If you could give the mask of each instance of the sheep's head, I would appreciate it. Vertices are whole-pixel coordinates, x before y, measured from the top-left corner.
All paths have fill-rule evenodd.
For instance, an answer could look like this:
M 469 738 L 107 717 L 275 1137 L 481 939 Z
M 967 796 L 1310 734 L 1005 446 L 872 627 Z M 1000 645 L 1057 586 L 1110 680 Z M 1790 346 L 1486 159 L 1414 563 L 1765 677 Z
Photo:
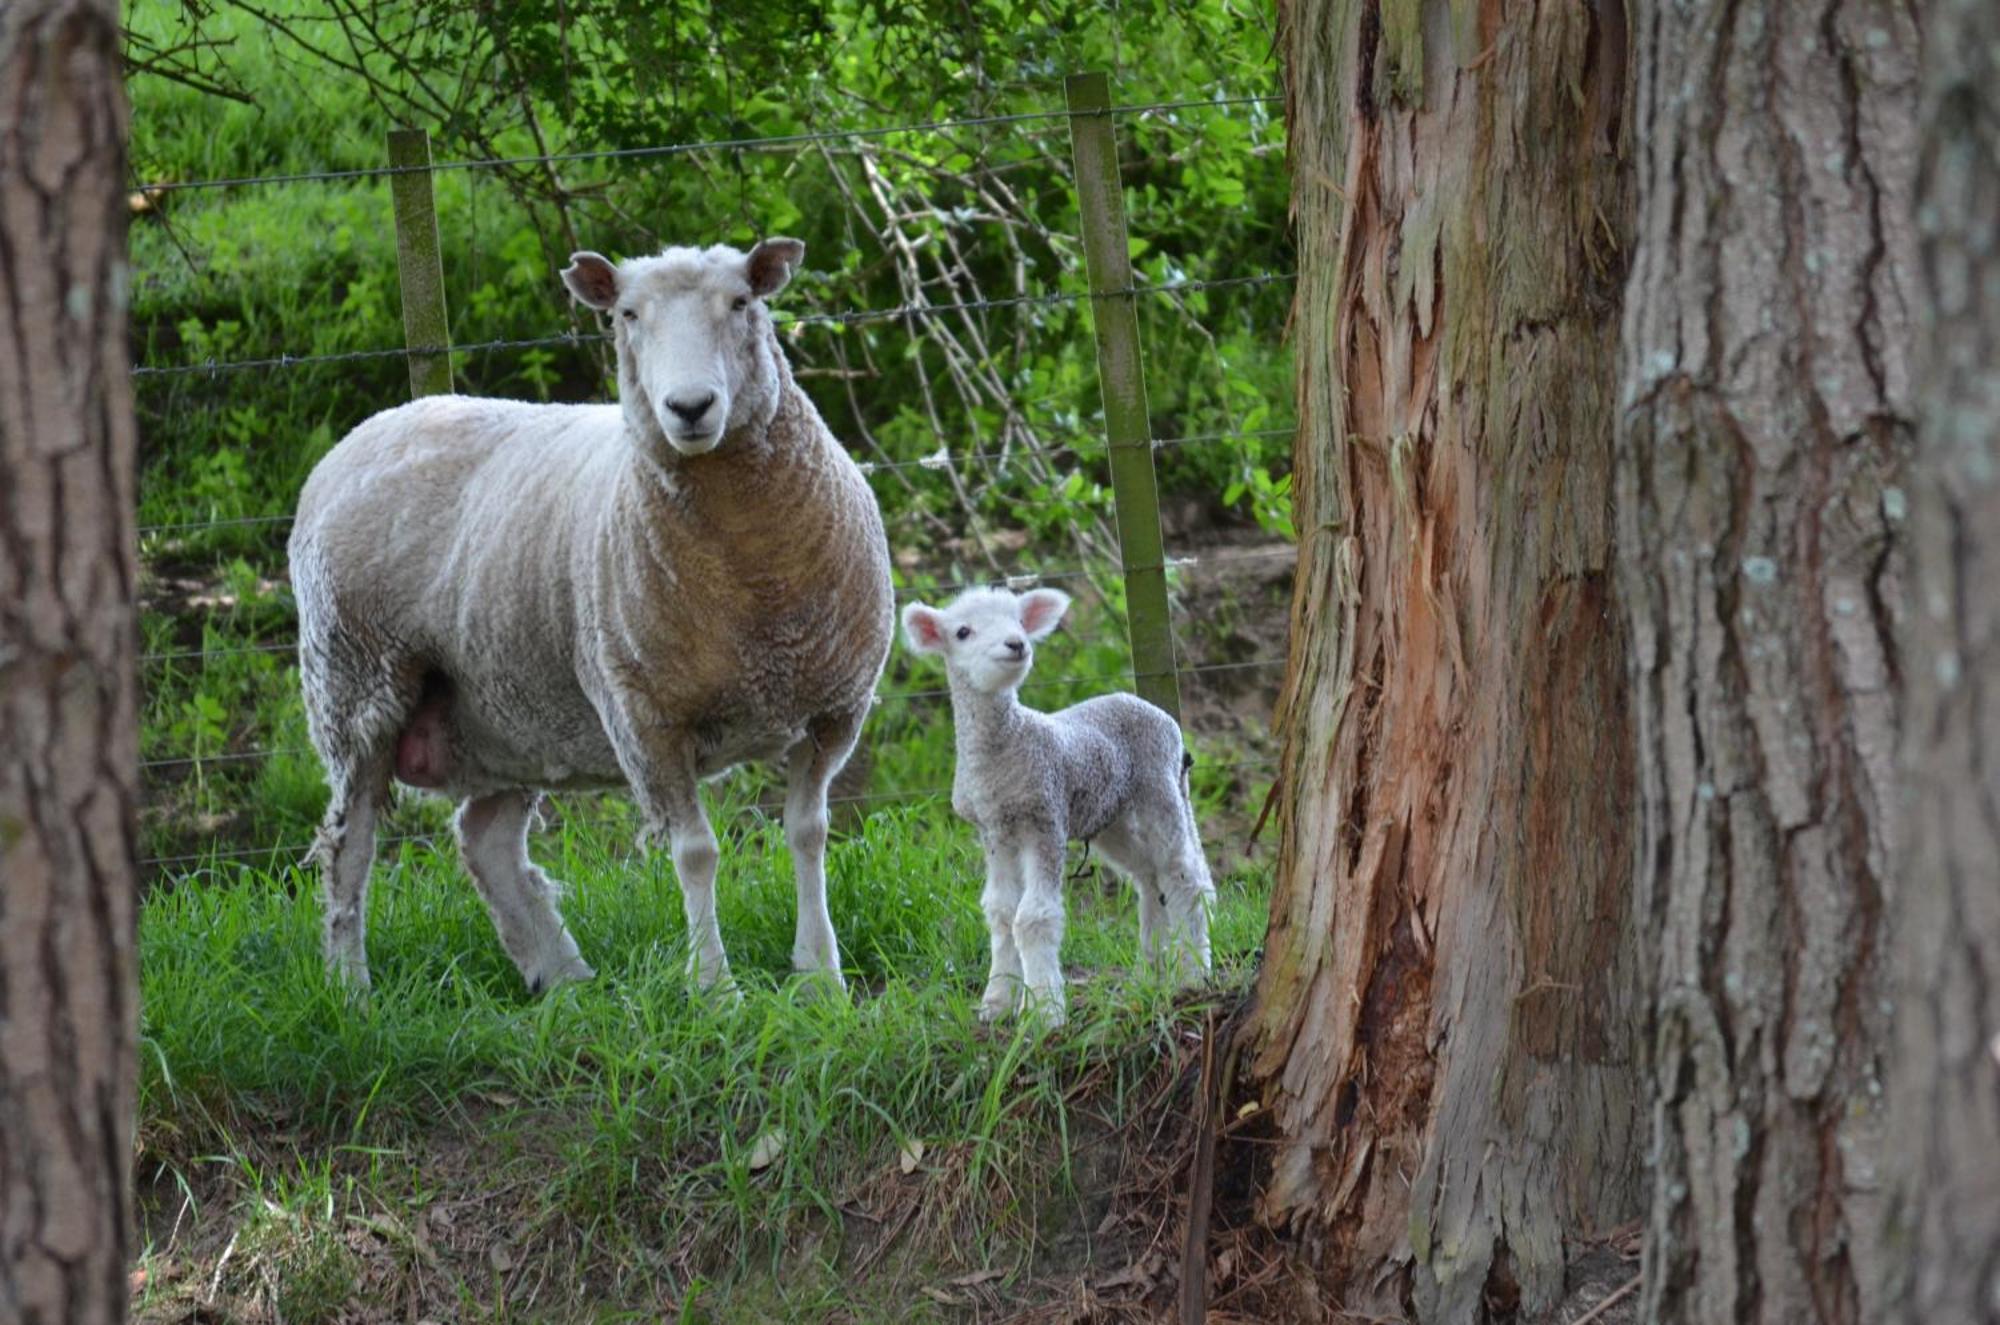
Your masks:
M 774 330 L 763 300 L 785 287 L 804 256 L 804 246 L 798 239 L 766 238 L 747 253 L 723 244 L 700 250 L 676 246 L 656 256 L 615 264 L 593 252 L 577 252 L 561 276 L 577 300 L 611 316 L 618 350 L 620 391 L 628 419 L 644 442 L 665 442 L 684 457 L 705 454 L 742 429 L 768 422 L 779 404 L 782 372 Z
M 914 602 L 905 608 L 902 619 L 907 642 L 915 652 L 939 654 L 952 674 L 983 694 L 1011 690 L 1023 682 L 1033 662 L 1033 644 L 1048 635 L 1060 621 L 1070 602 L 1069 596 L 1055 589 L 1039 589 L 1018 595 L 1006 589 L 977 588 L 963 592 L 948 606 L 941 609 Z

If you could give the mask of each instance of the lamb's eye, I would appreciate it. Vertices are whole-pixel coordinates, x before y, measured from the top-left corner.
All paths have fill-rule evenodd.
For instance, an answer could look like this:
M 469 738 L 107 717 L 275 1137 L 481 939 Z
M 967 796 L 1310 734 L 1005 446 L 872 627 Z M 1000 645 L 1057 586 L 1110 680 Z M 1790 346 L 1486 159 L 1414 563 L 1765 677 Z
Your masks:
M 733 301 L 731 306 L 733 311 L 743 311 L 749 306 L 749 297 L 739 295 Z
M 968 639 L 973 633 L 971 627 L 967 626 L 960 626 L 955 633 L 955 638 L 961 641 Z
M 621 311 L 621 315 L 625 321 L 629 322 L 636 321 L 636 311 L 631 308 L 626 308 Z

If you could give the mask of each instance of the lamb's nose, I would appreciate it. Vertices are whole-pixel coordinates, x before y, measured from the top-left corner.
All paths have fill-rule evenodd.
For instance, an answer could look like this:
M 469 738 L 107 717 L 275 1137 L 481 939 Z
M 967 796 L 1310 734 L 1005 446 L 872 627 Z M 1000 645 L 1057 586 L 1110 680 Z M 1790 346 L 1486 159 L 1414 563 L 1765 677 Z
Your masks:
M 1009 639 L 1005 646 L 1012 655 L 1017 658 L 1024 656 L 1026 648 L 1025 642 L 1020 639 Z
M 669 409 L 685 423 L 692 425 L 699 421 L 715 401 L 716 395 L 713 391 L 694 399 L 688 400 L 676 400 L 671 398 L 666 402 Z

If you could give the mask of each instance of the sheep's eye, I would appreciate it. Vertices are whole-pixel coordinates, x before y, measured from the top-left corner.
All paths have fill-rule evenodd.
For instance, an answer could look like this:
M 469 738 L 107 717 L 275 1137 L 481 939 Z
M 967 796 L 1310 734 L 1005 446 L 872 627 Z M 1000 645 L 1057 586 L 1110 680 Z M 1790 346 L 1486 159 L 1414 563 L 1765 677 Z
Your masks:
M 968 639 L 973 633 L 971 627 L 967 626 L 960 626 L 955 633 L 955 638 L 961 641 Z
M 620 311 L 623 319 L 629 322 L 636 321 L 636 311 L 631 308 L 626 308 Z
M 733 300 L 731 307 L 733 311 L 743 311 L 749 306 L 749 297 L 740 295 Z

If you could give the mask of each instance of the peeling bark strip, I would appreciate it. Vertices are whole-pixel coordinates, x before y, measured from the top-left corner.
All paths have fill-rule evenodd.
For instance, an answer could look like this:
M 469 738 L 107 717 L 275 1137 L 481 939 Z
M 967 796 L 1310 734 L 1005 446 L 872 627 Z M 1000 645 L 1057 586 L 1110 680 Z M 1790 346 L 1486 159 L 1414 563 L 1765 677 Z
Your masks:
M 0 6 L 0 882 L 0 1321 L 93 1325 L 125 1318 L 131 1213 L 129 1173 L 135 1066 L 134 860 L 136 784 L 134 437 L 126 355 L 124 165 L 125 122 L 116 9 L 108 0 L 9 0 Z
M 1512 5 L 1439 0 L 1296 0 L 1284 10 L 1299 241 L 1297 511 L 1303 541 L 1294 602 L 1278 877 L 1261 986 L 1253 1068 L 1280 1134 L 1262 1214 L 1304 1232 L 1344 1284 L 1348 1306 L 1460 1324 L 1488 1312 L 1544 1312 L 1562 1295 L 1565 1240 L 1628 1219 L 1640 1209 L 1639 958 L 1630 915 L 1633 779 L 1623 616 L 1614 599 L 1610 502 L 1619 309 L 1630 220 L 1624 8 L 1613 0 Z
M 1895 1020 L 1889 1090 L 1890 1235 L 1884 1256 L 1896 1276 L 1892 1318 L 1923 1325 L 2000 1322 L 2000 882 L 2000 526 L 2000 391 L 1993 374 L 2000 357 L 2000 12 L 1990 0 L 1934 0 L 1926 7 L 1918 207 L 1929 324 L 1920 337 L 1918 452 L 1911 466 L 1912 591 L 1906 640 L 1902 871 L 1891 903 Z
M 1903 495 L 1896 486 L 1910 436 L 1909 309 L 1916 292 L 1908 203 L 1914 156 L 1915 29 L 1901 0 L 1741 0 L 1725 5 L 1642 4 L 1635 22 L 1640 215 L 1625 325 L 1617 490 L 1622 594 L 1632 629 L 1642 815 L 1637 902 L 1653 978 L 1653 1191 L 1645 1263 L 1645 1317 L 1667 1322 L 1850 1321 L 1875 1317 L 1883 1269 L 1873 1256 L 1885 1009 L 1877 972 L 1885 879 L 1895 859 L 1894 776 Z

